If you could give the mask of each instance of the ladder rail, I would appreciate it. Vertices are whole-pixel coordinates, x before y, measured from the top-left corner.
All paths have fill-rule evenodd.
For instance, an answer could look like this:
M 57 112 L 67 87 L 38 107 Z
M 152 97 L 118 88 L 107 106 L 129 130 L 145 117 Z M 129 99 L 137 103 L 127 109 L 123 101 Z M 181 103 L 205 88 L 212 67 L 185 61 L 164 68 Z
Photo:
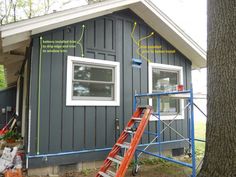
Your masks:
M 111 175 L 117 177 L 123 177 L 125 174 L 134 154 L 143 134 L 148 123 L 150 117 L 152 113 L 152 109 L 151 105 L 146 107 L 138 107 L 127 124 L 126 127 L 109 153 L 102 166 L 96 176 L 96 177 L 100 177 L 102 176 L 107 177 Z M 116 173 L 113 172 L 108 169 L 111 167 L 112 163 L 116 163 L 118 166 Z M 122 157 L 118 155 L 122 148 L 125 148 L 124 155 L 123 157 Z M 130 131 L 132 134 L 130 143 L 125 142 L 128 138 L 130 134 Z M 136 123 L 137 122 L 139 123 L 138 127 L 134 130 L 133 131 L 133 127 Z M 142 118 L 139 117 L 143 114 Z M 144 109 L 146 111 L 143 113 Z
M 139 125 L 137 130 L 136 131 L 135 137 L 134 135 L 132 142 L 133 141 L 134 143 L 134 147 L 130 148 L 126 153 L 129 155 L 125 158 L 127 159 L 124 159 L 124 163 L 121 164 L 118 170 L 117 177 L 123 177 L 125 174 L 134 154 L 138 145 L 142 135 L 145 130 L 146 125 L 147 126 L 151 112 L 151 110 L 147 110 L 149 111 L 146 111 L 143 117 L 145 117 L 142 119 L 146 119 L 145 121 L 143 120 L 139 123 L 141 124 Z

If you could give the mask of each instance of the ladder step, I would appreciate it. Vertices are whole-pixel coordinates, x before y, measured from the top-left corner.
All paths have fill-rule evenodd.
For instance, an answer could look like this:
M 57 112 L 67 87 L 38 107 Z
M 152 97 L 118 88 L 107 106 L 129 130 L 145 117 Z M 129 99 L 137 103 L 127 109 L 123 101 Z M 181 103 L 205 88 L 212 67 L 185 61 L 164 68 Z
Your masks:
M 116 173 L 112 171 L 108 170 L 107 169 L 107 174 L 111 176 L 111 177 L 115 177 L 116 175 Z
M 143 119 L 139 117 L 132 117 L 132 120 L 139 121 L 141 121 Z
M 129 130 L 124 130 L 124 132 L 131 134 L 135 134 L 137 132 Z
M 121 162 L 123 159 L 123 157 L 116 155 L 114 158 L 110 157 L 108 157 L 108 159 L 118 164 L 121 164 Z
M 116 144 L 116 145 L 121 147 L 124 148 L 128 149 L 130 147 L 130 143 L 124 142 L 123 144 L 117 143 Z
M 103 172 L 99 171 L 98 174 L 103 176 L 104 177 L 112 177 L 107 174 Z

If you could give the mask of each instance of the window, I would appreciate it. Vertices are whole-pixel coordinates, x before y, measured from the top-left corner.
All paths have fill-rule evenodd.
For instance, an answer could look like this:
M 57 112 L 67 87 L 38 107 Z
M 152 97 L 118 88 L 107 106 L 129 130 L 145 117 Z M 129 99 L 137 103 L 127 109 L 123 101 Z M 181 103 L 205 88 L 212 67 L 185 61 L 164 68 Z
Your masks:
M 98 106 L 119 106 L 119 81 L 120 83 L 119 74 L 119 63 L 110 61 L 99 60 L 86 58 L 75 57 L 69 56 L 67 63 L 67 105 L 75 105 L 85 106 L 89 105 Z
M 164 92 L 173 91 L 176 89 L 176 85 L 181 84 L 183 84 L 183 74 L 182 67 L 162 64 L 150 63 L 149 66 L 149 93 L 153 93 Z M 183 100 L 178 99 L 174 98 L 165 97 L 161 97 L 160 109 L 161 113 L 161 119 L 167 119 L 165 120 L 172 119 L 180 111 L 183 105 Z M 156 110 L 157 112 L 157 99 L 150 99 L 149 101 L 152 106 L 153 106 L 155 112 Z M 184 118 L 182 112 L 182 115 L 177 116 L 176 120 L 177 119 L 179 119 Z M 155 120 L 157 120 L 156 117 Z

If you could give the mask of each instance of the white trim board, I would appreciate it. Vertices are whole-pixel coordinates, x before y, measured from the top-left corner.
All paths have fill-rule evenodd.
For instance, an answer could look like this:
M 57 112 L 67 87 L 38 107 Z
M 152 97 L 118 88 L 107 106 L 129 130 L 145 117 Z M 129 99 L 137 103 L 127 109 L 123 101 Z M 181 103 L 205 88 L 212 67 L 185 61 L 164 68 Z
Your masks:
M 183 84 L 183 68 L 179 66 L 170 65 L 154 63 L 149 63 L 148 70 L 148 87 L 149 93 L 152 93 L 152 70 L 153 68 L 157 68 L 169 71 L 178 71 L 179 73 L 179 84 Z M 176 117 L 175 120 L 180 119 L 184 119 L 185 115 L 184 112 L 186 111 L 182 110 L 184 107 L 184 99 L 180 99 L 180 111 L 182 111 L 181 114 Z M 171 120 L 177 115 L 163 115 L 162 117 L 161 115 L 161 120 Z M 158 120 L 155 116 L 151 116 L 150 119 L 150 121 L 158 121 Z M 149 105 L 153 106 L 152 105 L 152 99 L 149 99 Z

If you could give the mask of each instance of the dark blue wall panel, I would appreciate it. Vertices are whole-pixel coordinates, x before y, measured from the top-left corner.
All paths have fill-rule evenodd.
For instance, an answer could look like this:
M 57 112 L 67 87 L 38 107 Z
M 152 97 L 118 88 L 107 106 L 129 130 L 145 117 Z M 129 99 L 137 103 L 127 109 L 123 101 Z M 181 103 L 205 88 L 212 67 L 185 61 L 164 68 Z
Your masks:
M 149 34 L 153 31 L 146 23 L 129 10 L 126 10 L 109 15 L 49 31 L 33 37 L 31 71 L 30 103 L 31 115 L 30 144 L 30 155 L 35 155 L 37 152 L 37 138 L 40 137 L 39 153 L 43 154 L 85 150 L 99 148 L 111 147 L 115 142 L 117 137 L 131 116 L 133 111 L 133 94 L 142 92 L 144 93 L 148 92 L 148 62 L 144 59 L 141 69 L 132 68 L 132 58 L 141 58 L 136 52 L 138 46 L 131 38 L 134 21 L 137 21 L 137 27 L 134 33 L 134 38 L 139 39 Z M 38 123 L 38 93 L 39 46 L 39 37 L 43 36 L 44 39 L 61 40 L 79 40 L 82 29 L 82 25 L 85 25 L 85 33 L 81 42 L 83 45 L 83 52 L 87 58 L 92 58 L 102 60 L 116 61 L 120 63 L 120 106 L 115 107 L 107 106 L 66 106 L 66 86 L 67 56 L 77 56 L 81 57 L 82 53 L 79 47 L 73 49 L 69 49 L 67 53 L 48 53 L 42 55 L 42 60 L 40 110 L 40 128 L 39 135 L 37 131 Z M 191 62 L 177 50 L 174 54 L 147 53 L 143 54 L 153 62 L 173 65 L 182 66 L 184 70 L 184 84 L 189 88 L 191 80 Z M 142 40 L 140 44 L 149 46 L 158 45 L 162 45 L 162 50 L 175 48 L 157 33 L 150 38 Z M 187 118 L 183 120 L 175 120 L 171 126 L 187 136 Z M 162 140 L 173 140 L 180 137 L 168 128 L 161 137 Z M 146 130 L 155 132 L 157 128 L 157 122 L 150 122 Z M 142 144 L 152 140 L 153 136 L 144 135 L 142 139 Z M 38 160 L 30 159 L 33 165 L 29 164 L 30 167 L 40 166 Z M 116 118 L 119 120 L 120 130 L 116 130 L 115 123 Z M 142 100 L 141 104 L 148 104 L 148 100 Z M 67 160 L 62 163 L 70 163 L 75 160 Z M 164 146 L 171 149 L 171 146 Z M 83 160 L 90 160 L 86 158 Z
M 5 109 L 5 111 L 8 106 L 9 106 L 13 109 L 11 110 L 15 110 L 16 104 L 16 87 L 11 87 L 11 88 L 0 90 L 0 128 L 3 128 L 10 119 L 12 114 L 12 112 L 2 113 L 2 109 Z

